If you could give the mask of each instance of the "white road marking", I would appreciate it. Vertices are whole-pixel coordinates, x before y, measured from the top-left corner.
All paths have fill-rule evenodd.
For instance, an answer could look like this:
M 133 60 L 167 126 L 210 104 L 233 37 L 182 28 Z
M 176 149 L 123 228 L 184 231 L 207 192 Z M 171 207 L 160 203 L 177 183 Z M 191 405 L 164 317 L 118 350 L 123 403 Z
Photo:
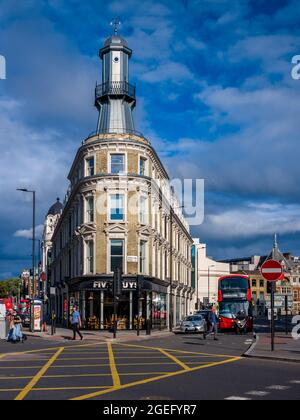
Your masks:
M 243 400 L 248 401 L 252 399 L 243 397 L 235 396 L 230 396 L 232 397 L 225 398 L 225 400 L 232 401 L 245 401 Z
M 293 380 L 288 383 L 292 384 L 300 384 L 300 380 Z
M 272 386 L 266 387 L 266 389 L 271 390 L 272 390 L 282 391 L 287 390 L 291 388 L 289 386 L 273 385 Z
M 247 392 L 246 395 L 256 396 L 259 397 L 263 397 L 268 395 L 271 393 L 264 391 L 249 391 L 251 392 Z

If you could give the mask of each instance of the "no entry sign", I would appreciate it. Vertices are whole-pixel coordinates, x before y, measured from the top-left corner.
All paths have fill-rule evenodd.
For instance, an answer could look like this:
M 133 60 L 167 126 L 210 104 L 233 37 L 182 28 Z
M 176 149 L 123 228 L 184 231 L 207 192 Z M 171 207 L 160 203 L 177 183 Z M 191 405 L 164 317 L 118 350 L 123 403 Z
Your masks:
M 262 265 L 261 269 L 261 273 L 265 280 L 269 281 L 270 282 L 275 282 L 281 279 L 283 272 L 283 268 L 279 261 L 273 260 L 268 260 Z

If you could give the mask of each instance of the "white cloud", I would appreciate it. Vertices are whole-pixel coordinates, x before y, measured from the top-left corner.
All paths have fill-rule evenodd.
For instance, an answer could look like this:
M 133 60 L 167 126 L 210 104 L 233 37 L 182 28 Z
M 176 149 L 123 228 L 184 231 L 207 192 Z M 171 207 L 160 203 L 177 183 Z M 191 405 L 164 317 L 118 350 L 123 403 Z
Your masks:
M 203 234 L 211 238 L 228 239 L 236 238 L 235 239 L 251 238 L 269 235 L 270 237 L 275 233 L 283 235 L 300 232 L 300 205 L 289 205 L 262 203 L 257 204 L 252 202 L 221 212 L 207 215 L 205 225 L 202 229 Z
M 23 229 L 17 230 L 14 234 L 14 236 L 20 238 L 31 239 L 32 237 L 33 230 L 32 228 L 30 229 Z M 38 225 L 37 227 L 36 225 L 35 233 L 37 238 L 41 237 L 41 234 L 42 236 L 44 226 L 42 225 Z
M 300 83 L 298 87 L 290 88 L 281 86 L 247 91 L 242 88 L 214 86 L 204 87 L 201 93 L 196 96 L 196 104 L 205 104 L 209 110 L 206 116 L 210 114 L 210 118 L 206 121 L 213 133 L 214 141 L 208 140 L 207 131 L 205 137 L 193 138 L 185 138 L 173 143 L 164 143 L 163 151 L 172 155 L 167 159 L 168 167 L 172 168 L 172 172 L 174 176 L 205 178 L 208 189 L 221 192 L 239 193 L 244 196 L 251 195 L 286 197 L 292 199 L 300 195 L 300 185 L 296 181 L 300 176 L 299 156 L 300 146 L 297 135 L 299 124 L 298 108 Z M 203 116 L 199 114 L 199 125 L 203 123 Z
M 166 81 L 174 83 L 181 83 L 186 82 L 193 79 L 193 75 L 186 65 L 181 63 L 173 62 L 169 61 L 169 62 L 159 64 L 158 66 L 153 69 L 149 71 L 146 71 L 139 77 L 143 80 L 150 83 L 166 82 Z
M 273 74 L 280 74 L 288 82 L 290 79 L 290 58 L 298 51 L 298 47 L 300 43 L 300 37 L 296 36 L 279 34 L 270 34 L 266 35 L 248 36 L 240 40 L 233 46 L 229 48 L 228 53 L 229 60 L 233 63 L 240 63 L 242 59 L 244 62 L 255 61 L 259 63 L 260 73 L 265 76 L 265 81 Z

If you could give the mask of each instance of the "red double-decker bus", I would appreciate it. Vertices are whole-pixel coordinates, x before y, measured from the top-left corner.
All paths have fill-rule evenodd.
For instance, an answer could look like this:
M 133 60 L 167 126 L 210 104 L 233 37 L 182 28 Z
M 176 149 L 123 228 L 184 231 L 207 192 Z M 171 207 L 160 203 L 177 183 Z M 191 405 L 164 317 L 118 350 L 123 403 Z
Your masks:
M 226 276 L 219 278 L 218 292 L 219 314 L 220 330 L 231 330 L 235 329 L 235 320 L 240 313 L 244 313 L 247 317 L 247 327 L 248 331 L 253 331 L 253 314 L 252 295 L 249 276 L 236 274 Z

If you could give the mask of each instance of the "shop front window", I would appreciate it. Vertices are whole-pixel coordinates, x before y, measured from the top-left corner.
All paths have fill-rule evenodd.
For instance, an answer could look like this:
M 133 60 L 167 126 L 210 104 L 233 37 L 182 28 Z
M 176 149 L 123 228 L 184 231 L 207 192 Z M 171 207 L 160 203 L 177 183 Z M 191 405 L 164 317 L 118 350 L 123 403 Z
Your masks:
M 162 293 L 154 292 L 152 292 L 152 328 L 156 329 L 157 328 L 162 328 L 166 327 L 167 321 L 167 305 L 166 294 Z
M 179 324 L 181 320 L 180 313 L 180 297 L 178 296 L 176 296 L 176 325 L 178 325 Z

